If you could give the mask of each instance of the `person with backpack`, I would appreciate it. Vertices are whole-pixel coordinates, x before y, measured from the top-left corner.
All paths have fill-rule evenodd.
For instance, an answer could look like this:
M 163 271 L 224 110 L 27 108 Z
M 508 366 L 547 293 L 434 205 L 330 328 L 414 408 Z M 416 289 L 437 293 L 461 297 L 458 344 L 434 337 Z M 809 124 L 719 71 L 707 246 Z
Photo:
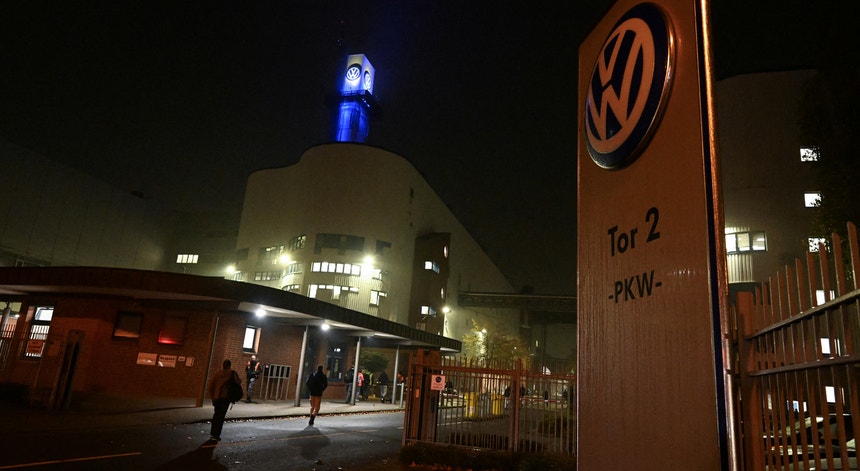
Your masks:
M 319 365 L 316 371 L 309 376 L 306 382 L 310 395 L 310 413 L 309 426 L 314 425 L 315 418 L 318 414 L 320 409 L 322 395 L 328 384 L 327 377 L 323 370 L 323 366 Z
M 230 359 L 225 359 L 222 364 L 222 369 L 213 375 L 209 383 L 208 390 L 214 409 L 210 432 L 210 441 L 219 442 L 221 438 L 221 433 L 228 408 L 232 402 L 240 400 L 242 396 L 241 392 L 235 397 L 230 395 L 230 389 L 241 391 L 241 381 L 236 371 L 232 369 L 232 363 Z

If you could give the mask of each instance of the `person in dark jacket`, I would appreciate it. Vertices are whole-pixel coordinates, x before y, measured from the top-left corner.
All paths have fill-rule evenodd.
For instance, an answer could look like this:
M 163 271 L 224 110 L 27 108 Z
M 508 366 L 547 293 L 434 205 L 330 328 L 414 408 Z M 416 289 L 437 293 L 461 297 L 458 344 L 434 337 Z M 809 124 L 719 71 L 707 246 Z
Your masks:
M 324 391 L 328 385 L 327 377 L 323 370 L 323 366 L 319 365 L 314 373 L 310 375 L 306 383 L 307 386 L 310 393 L 310 416 L 309 425 L 314 425 L 314 420 L 320 409 L 322 396 Z
M 346 372 L 344 376 L 344 380 L 346 388 L 346 396 L 345 403 L 351 403 L 354 396 L 353 392 L 353 388 L 354 374 L 355 370 L 354 367 L 350 367 L 350 369 Z
M 262 365 L 257 359 L 256 355 L 252 355 L 246 365 L 247 391 L 247 397 L 246 401 L 249 403 L 253 402 L 252 399 L 252 395 L 256 380 L 262 372 Z
M 225 359 L 222 364 L 222 369 L 213 375 L 209 383 L 208 392 L 214 407 L 214 412 L 211 425 L 210 436 L 211 441 L 220 441 L 221 437 L 221 433 L 230 402 L 227 396 L 227 383 L 232 380 L 241 386 L 241 380 L 235 370 L 231 368 L 232 363 L 230 359 Z
M 388 389 L 390 382 L 389 378 L 385 371 L 382 371 L 377 381 L 380 389 L 380 395 L 381 401 L 383 404 L 386 400 L 386 397 L 388 393 Z M 391 399 L 388 400 L 391 402 Z

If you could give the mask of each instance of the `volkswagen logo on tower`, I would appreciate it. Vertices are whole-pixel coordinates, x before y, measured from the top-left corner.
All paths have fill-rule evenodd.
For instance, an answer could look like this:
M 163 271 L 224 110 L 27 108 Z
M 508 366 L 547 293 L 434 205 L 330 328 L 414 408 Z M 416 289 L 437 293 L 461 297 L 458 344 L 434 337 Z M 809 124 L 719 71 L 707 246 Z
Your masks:
M 356 64 L 350 66 L 347 70 L 346 75 L 346 79 L 351 82 L 359 79 L 361 75 L 361 67 Z
M 604 42 L 596 61 L 588 86 L 585 107 L 585 123 L 586 145 L 592 160 L 600 167 L 612 170 L 623 168 L 634 161 L 643 151 L 657 126 L 668 95 L 671 83 L 674 37 L 667 17 L 661 8 L 651 3 L 641 3 L 632 8 L 620 18 Z

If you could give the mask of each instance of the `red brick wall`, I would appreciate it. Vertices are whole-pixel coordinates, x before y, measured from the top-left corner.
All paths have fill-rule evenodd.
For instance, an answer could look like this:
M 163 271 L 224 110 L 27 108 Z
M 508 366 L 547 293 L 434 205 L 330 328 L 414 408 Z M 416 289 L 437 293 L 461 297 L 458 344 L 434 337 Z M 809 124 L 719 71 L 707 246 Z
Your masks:
M 207 405 L 210 399 L 205 395 L 207 378 L 220 369 L 224 358 L 231 359 L 234 369 L 245 379 L 244 368 L 252 353 L 242 349 L 245 327 L 249 325 L 261 328 L 257 356 L 264 365 L 274 364 L 291 366 L 288 390 L 282 386 L 279 399 L 291 401 L 295 396 L 299 373 L 304 327 L 279 324 L 277 318 L 257 318 L 252 313 L 191 309 L 185 304 L 172 307 L 162 302 L 156 305 L 113 298 L 85 297 L 45 299 L 42 305 L 54 305 L 55 310 L 42 360 L 21 358 L 28 326 L 22 317 L 18 337 L 22 339 L 2 380 L 25 386 L 40 401 L 47 401 L 61 374 L 62 366 L 70 339 L 77 339 L 79 347 L 72 387 L 73 397 L 87 394 L 158 398 L 188 398 Z M 118 311 L 142 313 L 142 324 L 139 338 L 118 338 L 113 336 Z M 184 337 L 180 345 L 158 344 L 158 336 L 163 320 L 169 316 L 186 318 Z M 139 354 L 169 355 L 176 358 L 174 366 L 151 366 L 138 363 Z M 344 400 L 345 384 L 333 380 L 323 396 L 327 400 Z M 328 347 L 326 339 L 320 339 L 315 358 L 305 358 L 312 368 L 325 363 Z M 355 348 L 354 342 L 346 342 L 345 363 L 347 367 L 353 363 Z M 261 381 L 258 397 L 263 393 Z M 388 374 L 393 380 L 394 374 L 392 369 Z M 312 328 L 311 335 L 319 335 Z M 304 377 L 312 371 L 303 371 Z
M 189 311 L 147 307 L 109 300 L 79 299 L 63 299 L 56 303 L 54 319 L 51 324 L 50 336 L 65 338 L 70 330 L 84 330 L 73 389 L 88 392 L 144 395 L 155 397 L 197 397 L 202 390 L 209 358 L 210 340 L 214 311 Z M 114 338 L 113 333 L 118 311 L 137 312 L 144 314 L 139 338 Z M 184 338 L 181 345 L 158 344 L 158 336 L 163 321 L 168 315 L 186 319 Z M 176 357 L 173 366 L 154 366 L 138 364 L 138 356 L 143 353 Z

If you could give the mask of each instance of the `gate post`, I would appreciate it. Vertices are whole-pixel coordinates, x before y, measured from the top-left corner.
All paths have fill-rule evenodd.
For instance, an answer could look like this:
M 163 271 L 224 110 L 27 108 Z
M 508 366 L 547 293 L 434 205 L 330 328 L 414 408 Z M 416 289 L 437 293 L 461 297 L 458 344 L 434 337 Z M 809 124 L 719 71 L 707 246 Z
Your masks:
M 518 444 L 520 405 L 521 400 L 520 395 L 520 384 L 522 376 L 522 360 L 518 358 L 516 361 L 515 368 L 512 375 L 510 404 L 511 408 L 508 445 L 508 449 L 512 452 L 517 449 Z
M 418 350 L 417 354 L 411 357 L 409 371 L 407 405 L 404 419 L 405 421 L 404 446 L 411 441 L 435 441 L 436 427 L 439 398 L 438 392 L 430 390 L 430 375 L 438 372 L 441 365 L 441 356 L 440 351 Z
M 740 380 L 742 404 L 741 410 L 742 432 L 742 451 L 744 458 L 744 470 L 760 470 L 765 469 L 762 431 L 764 430 L 761 391 L 758 380 L 750 376 L 748 372 L 757 370 L 756 354 L 753 342 L 750 338 L 754 331 L 754 322 L 756 309 L 753 293 L 741 292 L 736 295 L 736 309 L 738 321 L 737 325 L 741 330 L 738 340 L 738 348 L 740 371 Z

